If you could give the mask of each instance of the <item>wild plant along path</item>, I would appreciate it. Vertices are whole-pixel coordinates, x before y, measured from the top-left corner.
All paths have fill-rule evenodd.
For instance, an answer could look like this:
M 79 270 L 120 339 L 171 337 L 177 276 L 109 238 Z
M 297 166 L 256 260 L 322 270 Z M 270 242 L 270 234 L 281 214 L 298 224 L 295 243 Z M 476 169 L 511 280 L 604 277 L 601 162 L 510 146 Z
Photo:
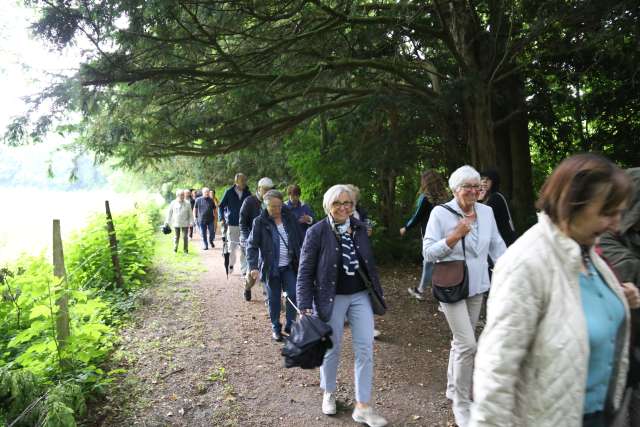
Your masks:
M 235 273 L 226 278 L 219 243 L 214 250 L 198 251 L 199 239 L 194 236 L 190 255 L 174 254 L 168 242 L 162 244 L 157 283 L 142 299 L 142 305 L 135 313 L 135 322 L 123 332 L 121 348 L 114 355 L 114 368 L 122 371 L 104 404 L 95 409 L 89 425 L 120 426 L 355 426 L 351 418 L 353 403 L 353 359 L 349 329 L 346 328 L 338 377 L 338 415 L 329 418 L 321 413 L 322 392 L 319 386 L 319 372 L 284 368 L 280 351 L 282 344 L 271 341 L 269 323 L 260 284 L 254 287 L 252 301 L 244 302 L 241 276 Z M 417 282 L 420 272 L 417 265 L 391 269 L 381 268 L 381 277 L 390 309 L 384 317 L 376 318 L 376 327 L 383 333 L 374 346 L 375 379 L 372 404 L 394 425 L 450 426 L 452 417 L 444 394 L 450 334 L 443 316 L 432 301 L 418 302 L 408 296 L 406 288 Z

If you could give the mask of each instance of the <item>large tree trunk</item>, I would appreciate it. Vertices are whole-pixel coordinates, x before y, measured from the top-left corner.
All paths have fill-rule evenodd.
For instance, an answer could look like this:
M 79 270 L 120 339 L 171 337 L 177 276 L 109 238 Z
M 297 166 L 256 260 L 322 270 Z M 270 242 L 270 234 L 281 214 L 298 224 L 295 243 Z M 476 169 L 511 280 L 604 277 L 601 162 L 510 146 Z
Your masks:
M 512 207 L 512 213 L 517 229 L 521 232 L 536 222 L 530 150 L 529 145 L 528 122 L 525 94 L 524 79 L 520 76 L 515 76 L 507 86 L 507 91 L 511 96 L 516 113 L 513 119 L 509 122 L 509 126 L 512 175 L 512 191 L 511 195 Z

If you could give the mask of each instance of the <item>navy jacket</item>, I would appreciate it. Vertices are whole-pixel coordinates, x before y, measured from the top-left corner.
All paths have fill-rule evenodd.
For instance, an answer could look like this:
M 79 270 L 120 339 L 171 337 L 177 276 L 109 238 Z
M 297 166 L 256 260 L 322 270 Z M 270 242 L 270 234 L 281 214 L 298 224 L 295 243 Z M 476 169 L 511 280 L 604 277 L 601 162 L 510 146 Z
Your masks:
M 254 219 L 260 215 L 262 202 L 261 202 L 256 195 L 252 195 L 244 200 L 241 207 L 239 216 L 240 236 L 241 240 L 247 240 L 252 228 Z
M 322 320 L 329 321 L 332 313 L 338 277 L 338 268 L 342 268 L 338 241 L 327 217 L 314 225 L 307 231 L 300 257 L 300 263 L 297 280 L 297 299 L 298 307 L 302 310 L 312 308 Z M 352 217 L 350 221 L 353 232 L 353 238 L 356 250 L 364 262 L 363 269 L 370 279 L 378 294 L 383 298 L 383 293 L 376 267 L 370 242 L 367 233 L 367 224 Z
M 255 218 L 251 232 L 247 241 L 247 259 L 250 270 L 259 270 L 262 282 L 267 282 L 270 277 L 276 277 L 279 275 L 278 266 L 280 251 L 280 240 L 276 225 L 272 218 L 269 216 L 267 211 L 263 209 L 259 216 Z M 290 262 L 293 258 L 300 259 L 300 254 L 303 237 L 302 232 L 294 216 L 284 207 L 282 210 L 282 221 L 288 237 L 288 246 Z
M 235 190 L 235 184 L 226 190 L 219 205 L 219 218 L 224 220 L 229 226 L 239 226 L 239 217 L 242 204 L 245 199 L 251 195 L 250 191 L 246 187 L 243 191 L 241 199 L 239 198 Z

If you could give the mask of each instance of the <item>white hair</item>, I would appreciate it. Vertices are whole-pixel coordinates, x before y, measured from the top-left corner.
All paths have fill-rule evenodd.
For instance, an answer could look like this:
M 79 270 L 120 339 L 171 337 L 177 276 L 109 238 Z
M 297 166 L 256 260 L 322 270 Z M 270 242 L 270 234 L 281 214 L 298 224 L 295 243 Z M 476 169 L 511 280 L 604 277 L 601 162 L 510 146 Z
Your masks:
M 333 203 L 338 200 L 342 193 L 347 193 L 352 202 L 355 202 L 353 193 L 347 185 L 338 184 L 329 188 L 325 193 L 323 197 L 323 207 L 326 214 L 329 215 Z
M 203 187 L 202 189 L 202 193 L 210 191 L 211 190 L 207 187 Z
M 458 190 L 461 185 L 468 181 L 480 181 L 481 177 L 478 171 L 473 167 L 468 165 L 464 165 L 452 173 L 448 181 L 450 189 L 454 192 Z
M 176 193 L 176 199 L 180 198 L 180 195 L 183 195 L 185 190 L 181 189 L 177 189 L 175 195 Z
M 273 198 L 276 198 L 283 202 L 283 195 L 280 191 L 276 190 L 269 190 L 264 194 L 263 199 L 267 204 L 269 200 Z

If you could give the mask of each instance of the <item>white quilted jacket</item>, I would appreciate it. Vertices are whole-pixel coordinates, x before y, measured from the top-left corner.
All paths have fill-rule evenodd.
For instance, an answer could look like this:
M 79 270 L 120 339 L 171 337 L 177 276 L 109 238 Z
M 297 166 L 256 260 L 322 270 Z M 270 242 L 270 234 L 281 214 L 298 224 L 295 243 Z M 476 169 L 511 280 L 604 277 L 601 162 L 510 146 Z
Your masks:
M 589 354 L 587 330 L 581 303 L 579 280 L 581 257 L 579 245 L 559 231 L 546 214 L 539 214 L 538 223 L 525 233 L 498 261 L 494 271 L 487 311 L 487 324 L 479 340 L 474 373 L 474 402 L 471 415 L 470 427 L 491 426 L 581 427 L 582 422 Z M 626 319 L 619 341 L 620 351 L 617 355 L 617 374 L 615 378 L 614 401 L 616 409 L 620 403 L 628 370 L 629 312 L 626 300 L 617 279 L 604 261 L 593 250 L 591 255 L 594 265 L 625 305 Z

